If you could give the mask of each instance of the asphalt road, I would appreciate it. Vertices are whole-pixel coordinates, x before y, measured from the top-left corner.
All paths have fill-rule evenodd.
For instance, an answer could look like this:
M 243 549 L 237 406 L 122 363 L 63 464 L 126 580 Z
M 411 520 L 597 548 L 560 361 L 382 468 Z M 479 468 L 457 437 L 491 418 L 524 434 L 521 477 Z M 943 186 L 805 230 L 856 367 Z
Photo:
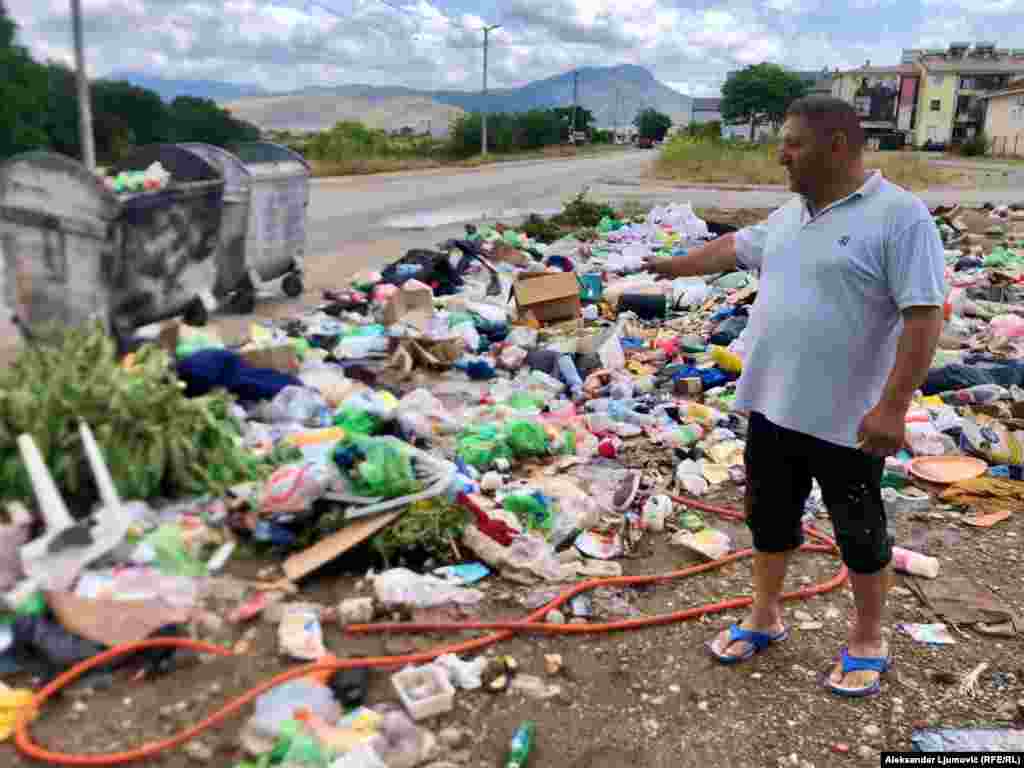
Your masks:
M 728 190 L 672 185 L 652 179 L 646 175 L 656 155 L 653 151 L 627 150 L 621 153 L 580 159 L 523 161 L 472 169 L 441 169 L 314 181 L 308 217 L 308 253 L 313 257 L 342 252 L 355 243 L 366 244 L 386 240 L 396 248 L 429 247 L 463 232 L 465 223 L 488 221 L 518 222 L 529 212 L 552 213 L 587 186 L 592 198 L 620 203 L 631 199 L 647 204 L 690 201 L 695 207 L 742 208 L 774 207 L 786 201 L 792 194 L 782 188 L 734 189 Z M 966 189 L 934 189 L 920 194 L 929 205 L 959 202 L 966 204 L 1014 202 L 1024 200 L 1024 166 L 997 166 L 984 168 L 990 172 L 978 177 L 978 186 Z

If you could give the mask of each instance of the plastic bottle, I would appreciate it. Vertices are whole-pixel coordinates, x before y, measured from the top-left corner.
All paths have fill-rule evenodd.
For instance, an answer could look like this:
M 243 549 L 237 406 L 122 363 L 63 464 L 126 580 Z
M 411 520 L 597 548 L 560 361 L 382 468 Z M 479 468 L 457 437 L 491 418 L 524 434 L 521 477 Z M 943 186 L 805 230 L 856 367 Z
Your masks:
M 712 345 L 710 349 L 712 360 L 722 369 L 730 373 L 740 374 L 742 370 L 742 359 L 735 354 L 724 347 Z
M 582 396 L 583 383 L 572 357 L 568 355 L 561 355 L 558 360 L 558 367 L 563 379 L 575 398 Z
M 892 554 L 892 563 L 895 570 L 913 575 L 931 579 L 937 578 L 939 571 L 939 561 L 935 558 L 924 555 L 917 552 L 900 547 L 893 547 Z
M 535 723 L 531 721 L 526 721 L 517 728 L 512 738 L 508 756 L 504 768 L 523 768 L 526 764 L 529 757 L 535 731 Z

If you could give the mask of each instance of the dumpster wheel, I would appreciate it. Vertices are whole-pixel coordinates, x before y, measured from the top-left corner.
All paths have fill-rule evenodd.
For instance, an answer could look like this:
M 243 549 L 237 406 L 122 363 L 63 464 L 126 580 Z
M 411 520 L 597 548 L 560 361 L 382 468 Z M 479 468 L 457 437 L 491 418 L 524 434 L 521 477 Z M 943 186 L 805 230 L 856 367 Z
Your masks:
M 300 274 L 296 273 L 290 273 L 283 278 L 282 283 L 282 290 L 289 298 L 295 298 L 301 295 L 304 289 L 303 282 Z
M 205 305 L 201 299 L 197 297 L 188 306 L 185 310 L 183 317 L 185 323 L 190 326 L 197 327 L 201 327 L 206 325 L 209 319 L 209 313 Z
M 231 310 L 238 314 L 250 314 L 255 311 L 256 301 L 256 296 L 254 291 L 250 290 L 240 290 L 234 296 L 231 303 Z

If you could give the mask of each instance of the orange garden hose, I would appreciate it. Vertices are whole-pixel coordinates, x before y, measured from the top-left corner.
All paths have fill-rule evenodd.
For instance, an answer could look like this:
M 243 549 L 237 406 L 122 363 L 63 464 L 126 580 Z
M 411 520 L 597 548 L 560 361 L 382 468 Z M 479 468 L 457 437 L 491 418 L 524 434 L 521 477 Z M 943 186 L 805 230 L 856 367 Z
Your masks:
M 36 760 L 58 765 L 101 766 L 122 764 L 144 760 L 189 741 L 204 731 L 222 723 L 265 692 L 287 681 L 321 672 L 355 668 L 386 668 L 429 662 L 446 653 L 460 654 L 478 650 L 503 641 L 520 632 L 540 632 L 554 634 L 602 633 L 669 624 L 747 606 L 753 601 L 750 597 L 737 598 L 666 614 L 604 623 L 572 624 L 549 624 L 544 621 L 545 615 L 581 592 L 601 586 L 622 586 L 659 583 L 708 571 L 754 554 L 749 548 L 712 562 L 660 575 L 602 578 L 585 581 L 565 591 L 552 601 L 532 612 L 523 621 L 437 624 L 394 624 L 348 625 L 344 631 L 355 634 L 378 632 L 417 632 L 493 630 L 490 635 L 438 647 L 421 653 L 352 659 L 329 658 L 296 667 L 275 676 L 245 693 L 195 725 L 167 739 L 148 743 L 131 750 L 104 754 L 76 754 L 51 751 L 33 742 L 29 730 L 31 720 L 56 693 L 89 671 L 118 657 L 153 648 L 184 648 L 202 653 L 229 656 L 234 653 L 219 646 L 186 638 L 158 638 L 115 647 L 75 666 L 58 677 L 41 690 L 18 722 L 14 743 L 23 754 Z M 833 577 L 822 583 L 783 594 L 783 600 L 805 599 L 836 589 L 847 579 L 847 570 L 844 564 Z M 676 502 L 733 520 L 743 519 L 737 511 L 687 498 L 673 497 Z M 802 551 L 837 553 L 834 541 L 810 526 L 805 526 L 805 532 L 824 543 L 802 545 Z

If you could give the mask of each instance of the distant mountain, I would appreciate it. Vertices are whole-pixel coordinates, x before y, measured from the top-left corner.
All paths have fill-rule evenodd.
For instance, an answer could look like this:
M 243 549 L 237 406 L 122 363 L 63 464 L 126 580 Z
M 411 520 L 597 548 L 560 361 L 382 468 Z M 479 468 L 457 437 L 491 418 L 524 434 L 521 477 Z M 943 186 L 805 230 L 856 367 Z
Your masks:
M 579 104 L 593 113 L 598 126 L 606 128 L 629 125 L 639 110 L 652 107 L 671 116 L 674 122 L 688 122 L 692 113 L 691 99 L 661 83 L 645 68 L 634 65 L 621 65 L 610 67 L 590 67 L 577 70 L 577 89 Z M 460 91 L 439 91 L 432 94 L 434 100 L 458 106 L 470 113 L 485 108 L 492 112 L 515 112 L 559 106 L 571 106 L 573 98 L 573 75 L 572 71 L 546 79 L 532 82 L 520 88 L 490 91 L 486 97 L 479 93 Z
M 316 132 L 330 128 L 340 121 L 358 121 L 371 128 L 393 131 L 409 126 L 418 133 L 429 131 L 433 136 L 442 137 L 448 135 L 450 123 L 464 111 L 455 106 L 440 103 L 424 95 L 397 95 L 377 93 L 347 95 L 344 89 L 332 89 L 328 91 L 317 89 L 294 94 L 247 98 L 223 104 L 234 116 L 258 126 L 264 130 L 286 130 L 296 132 Z
M 213 100 L 218 102 L 231 101 L 244 97 L 265 95 L 269 92 L 257 85 L 243 85 L 211 80 L 181 80 L 167 79 L 136 72 L 126 71 L 113 73 L 103 79 L 128 81 L 134 85 L 154 91 L 165 101 L 169 102 L 179 96 L 190 96 Z
M 360 84 L 309 87 L 292 93 L 271 93 L 259 87 L 209 81 L 174 81 L 133 73 L 126 73 L 116 76 L 160 93 L 165 99 L 184 94 L 212 98 L 231 110 L 236 116 L 268 130 L 314 131 L 329 128 L 339 120 L 356 119 L 374 127 L 395 130 L 407 126 L 443 135 L 451 118 L 465 111 L 515 112 L 571 105 L 573 97 L 573 75 L 571 71 L 517 88 L 492 90 L 486 97 L 478 92 L 450 90 L 424 91 L 396 86 L 375 86 Z M 588 67 L 577 70 L 579 104 L 594 114 L 598 127 L 628 126 L 639 110 L 652 107 L 671 116 L 675 123 L 687 123 L 692 117 L 692 99 L 660 82 L 645 68 L 633 64 L 608 67 Z

